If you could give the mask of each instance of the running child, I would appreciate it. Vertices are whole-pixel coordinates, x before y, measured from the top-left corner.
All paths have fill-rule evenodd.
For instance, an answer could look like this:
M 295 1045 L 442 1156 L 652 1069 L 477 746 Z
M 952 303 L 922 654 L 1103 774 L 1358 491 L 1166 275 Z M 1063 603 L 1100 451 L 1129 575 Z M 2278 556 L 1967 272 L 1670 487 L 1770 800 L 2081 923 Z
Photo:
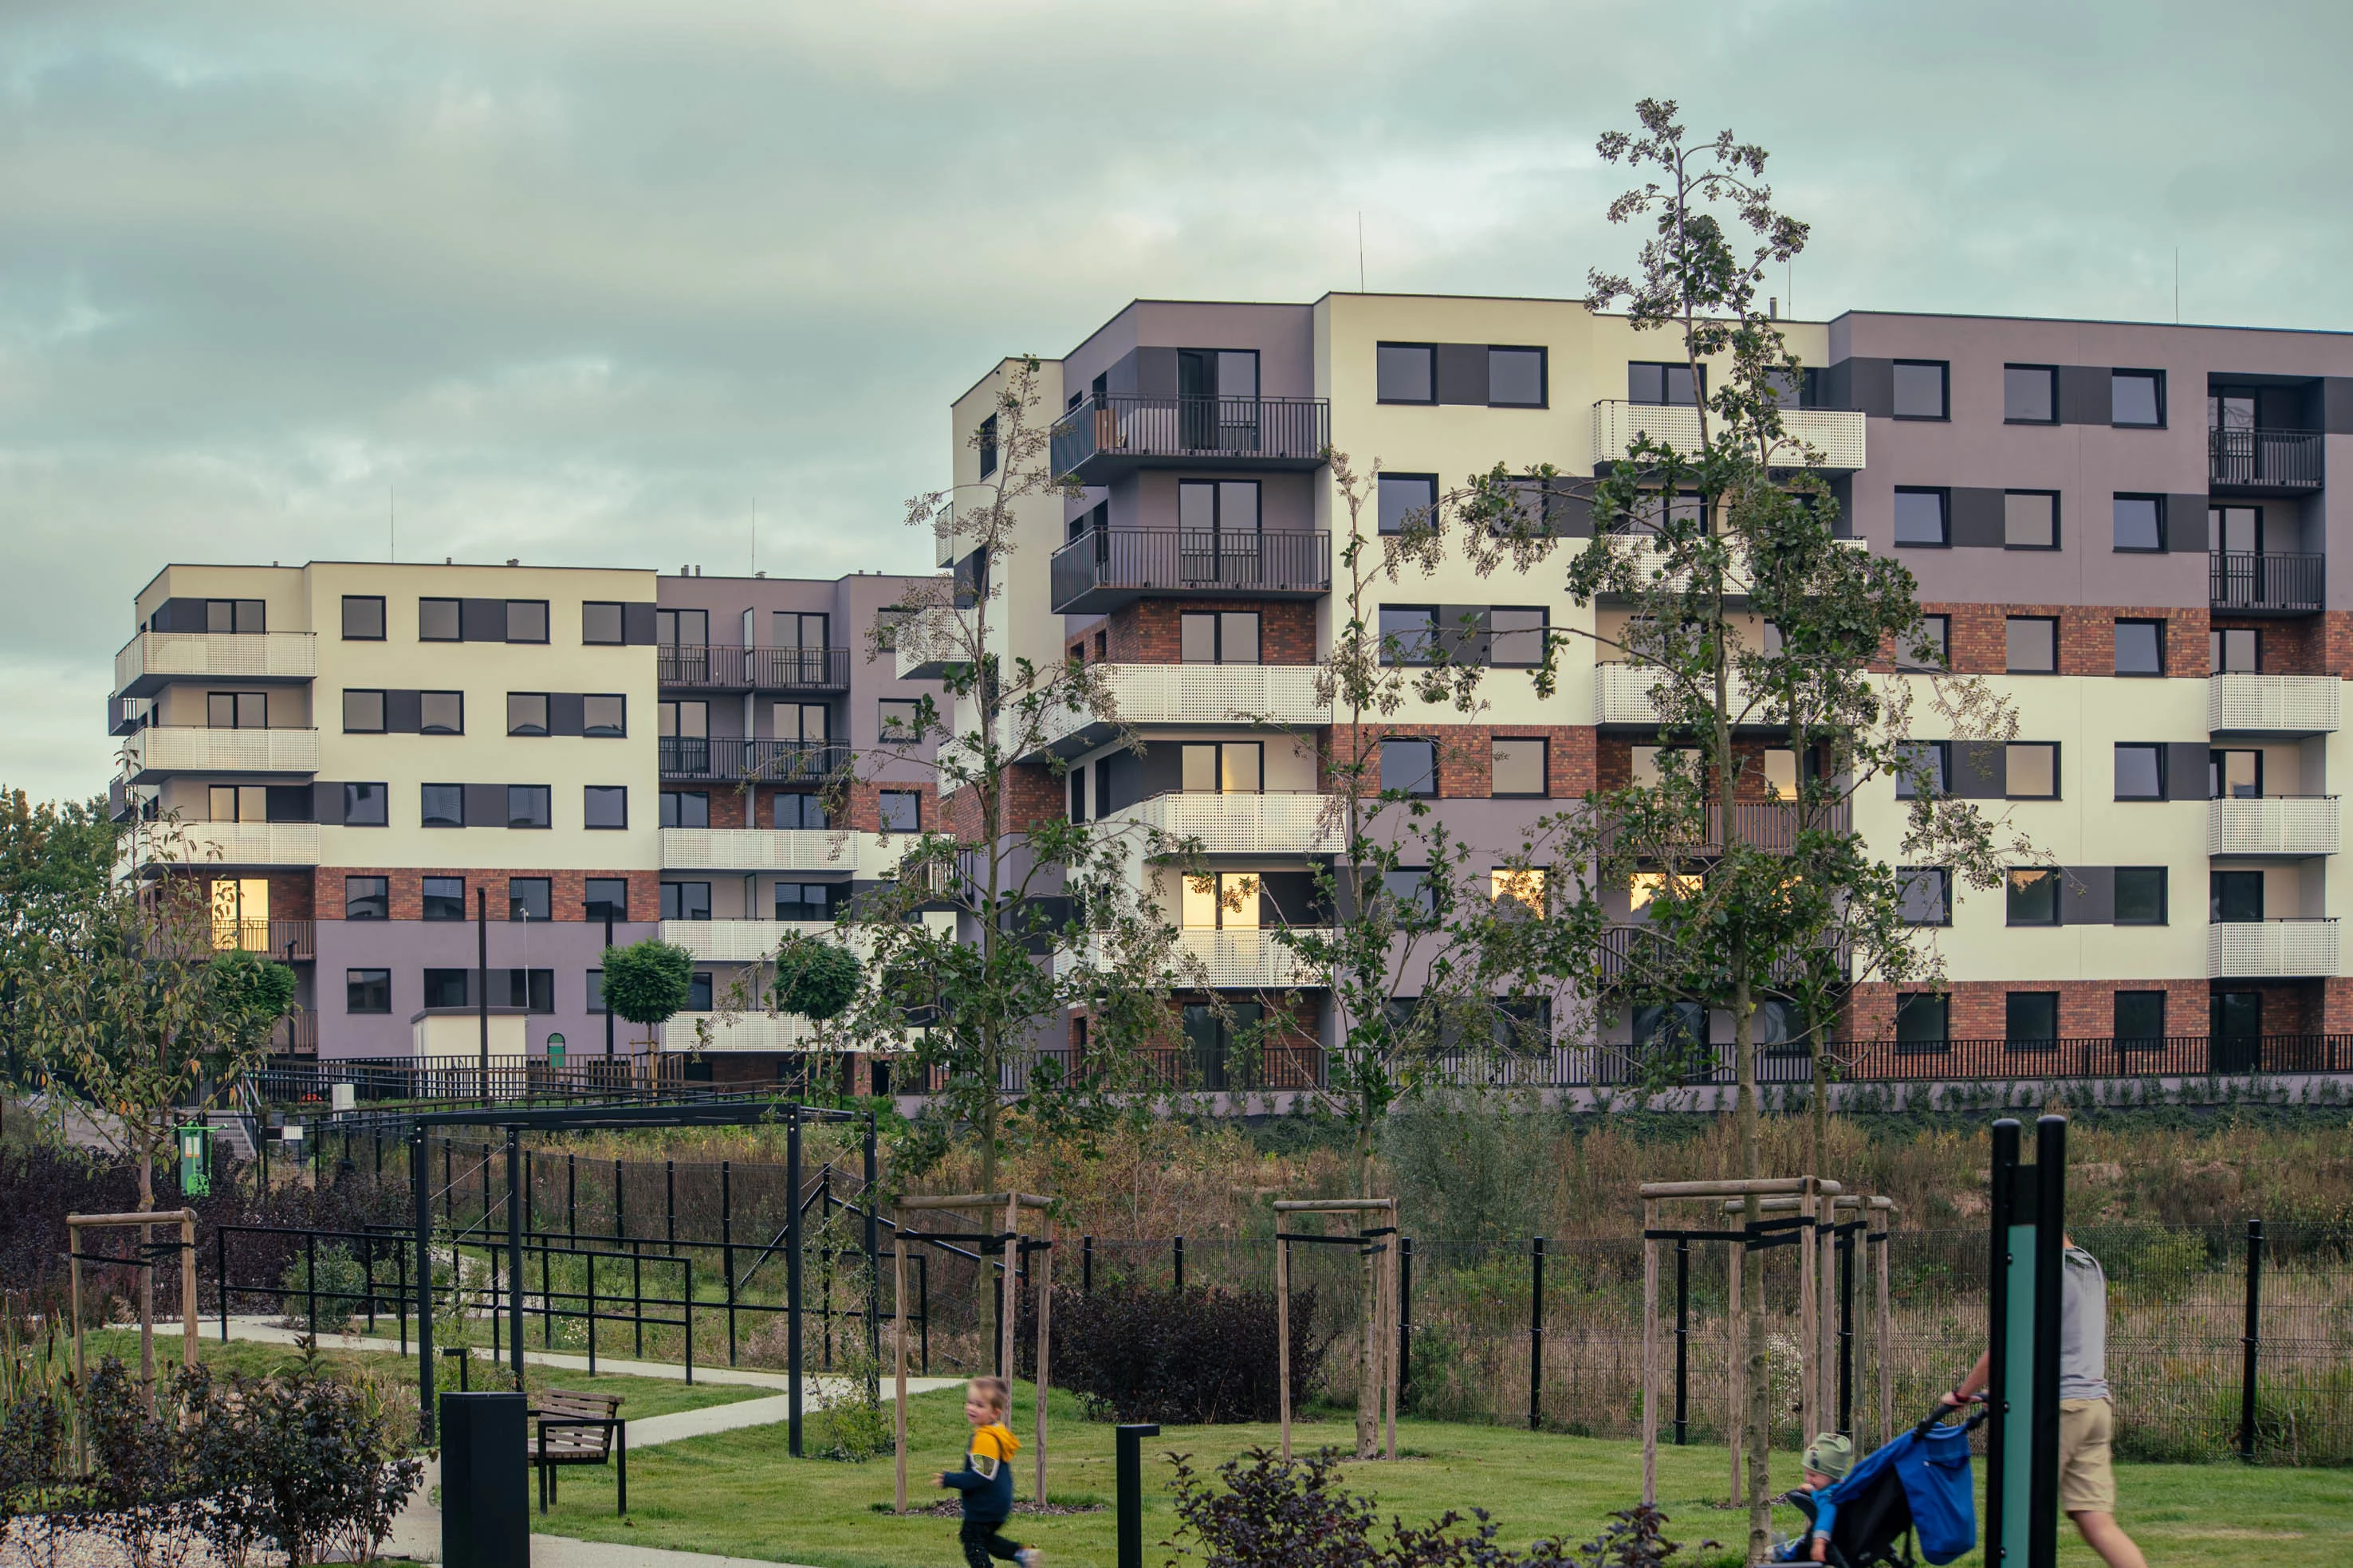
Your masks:
M 1041 1553 L 1005 1539 L 998 1529 L 1010 1516 L 1013 1498 L 1010 1462 L 1021 1445 L 1002 1420 L 1009 1405 L 1009 1387 L 1003 1378 L 985 1375 L 969 1381 L 964 1410 L 973 1430 L 964 1471 L 940 1473 L 936 1484 L 962 1491 L 962 1523 L 958 1539 L 968 1568 L 987 1568 L 991 1557 L 1020 1564 L 1020 1568 L 1038 1568 Z

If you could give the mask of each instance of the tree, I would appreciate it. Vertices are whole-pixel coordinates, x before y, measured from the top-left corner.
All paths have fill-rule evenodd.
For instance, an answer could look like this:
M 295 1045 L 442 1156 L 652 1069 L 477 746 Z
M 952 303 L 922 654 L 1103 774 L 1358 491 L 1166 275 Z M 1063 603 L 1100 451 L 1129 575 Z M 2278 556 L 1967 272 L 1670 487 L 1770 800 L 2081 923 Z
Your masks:
M 290 967 L 248 950 L 234 949 L 217 953 L 210 962 L 207 981 L 214 997 L 213 1026 L 221 1033 L 232 1053 L 258 1053 L 267 1051 L 270 1029 L 294 1007 L 298 979 Z
M 839 946 L 797 935 L 786 939 L 776 957 L 772 994 L 778 1008 L 819 1022 L 837 1016 L 856 998 L 865 974 L 855 954 Z
M 691 952 L 682 947 L 650 936 L 629 945 L 607 948 L 603 954 L 603 996 L 607 1006 L 622 1017 L 647 1029 L 643 1043 L 651 1050 L 656 1042 L 655 1029 L 686 1006 L 691 994 L 694 963 Z
M 37 973 L 46 938 L 59 930 L 70 910 L 84 908 L 102 895 L 112 874 L 116 836 L 103 796 L 85 802 L 31 803 L 22 790 L 0 790 L 0 1070 L 16 1079 L 30 1071 L 26 982 Z

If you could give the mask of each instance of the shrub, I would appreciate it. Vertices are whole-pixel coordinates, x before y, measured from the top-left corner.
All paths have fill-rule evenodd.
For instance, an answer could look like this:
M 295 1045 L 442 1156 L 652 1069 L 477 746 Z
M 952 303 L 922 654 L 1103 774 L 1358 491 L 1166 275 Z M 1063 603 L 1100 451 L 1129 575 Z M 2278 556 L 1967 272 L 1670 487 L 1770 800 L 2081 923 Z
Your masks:
M 1554 1128 L 1534 1105 L 1504 1096 L 1443 1088 L 1385 1121 L 1380 1135 L 1381 1151 L 1394 1179 L 1409 1230 L 1460 1242 L 1516 1243 L 1545 1230 L 1554 1194 Z
M 818 1022 L 837 1016 L 855 997 L 862 982 L 862 969 L 855 954 L 832 943 L 797 935 L 785 941 L 776 956 L 773 995 L 778 1008 Z
M 1125 1284 L 1088 1294 L 1060 1289 L 1054 1293 L 1051 1354 L 1053 1381 L 1082 1394 L 1095 1417 L 1182 1426 L 1277 1419 L 1280 1408 L 1275 1297 L 1271 1290 L 1231 1290 L 1217 1287 L 1191 1287 L 1180 1294 Z M 1330 1339 L 1315 1332 L 1315 1291 L 1295 1288 L 1291 1298 L 1291 1394 L 1294 1409 L 1303 1404 L 1321 1367 Z M 1026 1373 L 1034 1353 L 1034 1319 L 1025 1300 L 1017 1341 Z

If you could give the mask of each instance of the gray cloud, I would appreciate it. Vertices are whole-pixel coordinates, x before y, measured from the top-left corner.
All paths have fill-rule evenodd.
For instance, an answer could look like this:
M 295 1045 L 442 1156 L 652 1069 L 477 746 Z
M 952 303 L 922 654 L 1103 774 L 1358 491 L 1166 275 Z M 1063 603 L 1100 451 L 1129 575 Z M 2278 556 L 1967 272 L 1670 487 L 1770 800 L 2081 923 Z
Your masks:
M 1374 289 L 1577 294 L 1588 267 L 1628 249 L 1597 216 L 1620 180 L 1590 150 L 1641 93 L 1679 97 L 1695 130 L 1728 124 L 1771 147 L 1783 198 L 1816 228 L 1793 277 L 1795 305 L 2168 318 L 2178 246 L 2184 319 L 2324 327 L 2348 323 L 2343 11 L 2319 3 L 2236 12 L 2185 4 L 1890 5 L 1862 0 L 1632 6 L 1574 4 L 759 4 L 413 0 L 401 7 L 259 0 L 236 7 L 16 1 L 0 17 L 0 697 L 10 716 L 0 779 L 49 794 L 93 792 L 109 770 L 98 705 L 134 589 L 168 559 L 300 559 L 380 553 L 396 492 L 403 556 L 744 566 L 756 505 L 763 561 L 813 573 L 926 564 L 897 504 L 944 470 L 947 402 L 1001 353 L 1063 349 L 1134 295 L 1304 299 L 1356 282 L 1358 213 Z

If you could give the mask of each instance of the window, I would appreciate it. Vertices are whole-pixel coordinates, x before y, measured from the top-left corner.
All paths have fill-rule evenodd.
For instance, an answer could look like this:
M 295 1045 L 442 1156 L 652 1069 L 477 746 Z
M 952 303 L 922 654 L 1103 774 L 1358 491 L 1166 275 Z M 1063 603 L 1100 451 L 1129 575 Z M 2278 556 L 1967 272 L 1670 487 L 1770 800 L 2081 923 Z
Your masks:
M 1657 1052 L 1694 1052 L 1704 1050 L 1708 1041 L 1708 1009 L 1701 1003 L 1682 1002 L 1636 1006 L 1630 1010 L 1630 1027 L 1633 1043 L 1646 1050 Z
M 920 700 L 901 699 L 881 699 L 877 702 L 881 737 L 903 742 L 912 742 L 919 735 L 921 705 Z
M 424 971 L 424 1006 L 427 1008 L 454 1009 L 468 1005 L 471 972 L 462 968 L 428 968 Z
M 1535 668 L 1544 664 L 1549 613 L 1544 608 L 1496 607 L 1489 611 L 1489 661 L 1492 666 L 1509 668 Z
M 1379 343 L 1377 347 L 1377 401 L 1383 403 L 1430 404 L 1435 402 L 1434 372 L 1434 344 Z
M 2057 992 L 2012 992 L 2006 994 L 2005 1044 L 2010 1047 L 2046 1048 L 2056 1045 L 2057 1037 Z
M 506 699 L 507 733 L 512 736 L 544 736 L 550 733 L 550 700 L 547 693 L 509 692 Z
M 2261 669 L 2259 632 L 2253 628 L 2217 628 L 2210 631 L 2210 668 L 2211 673 L 2255 672 Z
M 1488 351 L 1488 401 L 1491 405 L 1539 407 L 1546 405 L 1546 351 L 1540 347 L 1490 347 Z
M 208 806 L 207 820 L 215 823 L 256 822 L 266 820 L 266 786 L 216 785 L 207 786 Z
M 1228 872 L 1182 878 L 1182 924 L 1187 929 L 1257 930 L 1261 924 L 1261 887 L 1258 874 Z
M 1377 500 L 1377 530 L 1382 534 L 1402 533 L 1409 523 L 1425 528 L 1432 523 L 1437 499 L 1437 477 L 1433 474 L 1401 474 L 1383 473 L 1378 476 Z
M 2056 673 L 2057 620 L 2052 617 L 2010 616 L 2006 623 L 2006 668 L 2010 673 Z
M 1261 527 L 1260 489 L 1257 480 L 1182 481 L 1178 484 L 1178 522 L 1181 532 L 1191 537 L 1180 540 L 1179 567 L 1184 580 L 1190 583 L 1256 582 L 1257 538 Z
M 2232 554 L 2262 553 L 2263 549 L 2263 509 L 2259 507 L 2232 506 L 2208 508 L 2210 550 Z
M 551 798 L 550 785 L 511 784 L 506 787 L 507 807 L 507 826 L 511 828 L 548 828 L 552 826 Z
M 2163 655 L 2163 622 L 2158 620 L 2119 620 L 2115 623 L 2115 673 L 2120 676 L 2161 676 L 2165 673 Z
M 427 921 L 463 921 L 468 917 L 463 878 L 428 876 L 422 879 L 422 918 Z
M 1261 617 L 1257 612 L 1194 612 L 1180 614 L 1180 659 L 1186 663 L 1255 665 L 1261 662 Z
M 1899 488 L 1894 491 L 1894 540 L 1898 546 L 1945 547 L 1949 545 L 1948 510 L 1949 492 L 1940 489 Z
M 2012 742 L 2005 746 L 2005 794 L 2010 799 L 2055 799 L 2059 797 L 2059 747 L 2057 743 Z
M 1948 418 L 1948 364 L 1945 362 L 1896 360 L 1893 364 L 1893 416 L 1897 419 L 1942 420 Z
M 2053 424 L 2057 418 L 2056 375 L 2055 366 L 2006 365 L 2004 371 L 2005 421 L 2009 423 Z
M 2159 427 L 2165 424 L 2163 372 L 2118 370 L 2112 372 L 2112 423 L 2118 426 Z
M 2005 493 L 2005 548 L 2014 549 L 2053 550 L 2060 548 L 2059 518 L 2059 497 L 2056 492 L 2011 490 Z
M 343 595 L 342 599 L 342 634 L 343 640 L 385 640 L 386 634 L 385 599 L 381 596 Z
M 507 1005 L 534 1014 L 554 1013 L 554 972 L 550 969 L 529 969 L 516 968 L 506 971 L 505 991 Z
M 700 609 L 660 609 L 656 612 L 657 642 L 662 647 L 701 648 L 708 645 L 708 611 Z
M 921 795 L 914 791 L 884 789 L 879 794 L 879 814 L 881 832 L 916 834 L 921 831 Z
M 215 729 L 268 729 L 267 694 L 262 692 L 233 692 L 213 691 L 206 694 L 207 727 Z
M 584 790 L 584 827 L 592 830 L 618 830 L 628 828 L 628 788 L 624 785 L 585 785 Z
M 1676 748 L 1638 745 L 1630 748 L 1630 775 L 1631 784 L 1637 787 L 1656 788 L 1663 783 L 1669 763 L 1684 748 Z
M 2253 749 L 2218 749 L 2210 752 L 2210 799 L 2258 799 L 2263 796 L 2263 752 Z
M 582 643 L 591 646 L 619 646 L 626 641 L 626 624 L 623 605 L 617 602 L 584 602 L 582 608 Z
M 660 794 L 659 826 L 665 828 L 708 828 L 710 825 L 710 797 L 706 792 L 665 791 Z
M 1490 899 L 1495 913 L 1502 918 L 1543 919 L 1546 909 L 1546 870 L 1541 868 L 1497 868 L 1490 872 Z
M 798 793 L 780 793 L 772 797 L 773 826 L 782 829 L 818 830 L 828 827 L 822 797 L 817 794 Z
M 586 970 L 586 1012 L 593 1016 L 604 1014 L 607 1010 L 603 994 L 604 971 L 600 968 Z
M 418 694 L 419 733 L 430 735 L 456 735 L 464 733 L 463 694 L 458 691 L 423 691 Z
M 774 704 L 772 717 L 776 738 L 781 742 L 807 746 L 822 746 L 830 741 L 830 705 L 826 703 L 805 703 L 781 701 Z
M 1899 916 L 1908 925 L 1947 926 L 1951 922 L 1949 870 L 1939 868 L 1915 868 L 1903 870 L 1903 884 L 1899 900 Z
M 584 916 L 590 921 L 626 921 L 628 917 L 628 883 L 626 878 L 592 878 L 584 879 Z
M 459 641 L 462 637 L 461 601 L 455 598 L 428 597 L 418 600 L 419 622 L 418 637 L 421 641 Z
M 2058 895 L 2061 873 L 2053 868 L 2011 868 L 2006 877 L 2007 923 L 2011 926 L 2052 926 L 2059 924 Z
M 686 1012 L 710 1012 L 713 1006 L 713 976 L 710 971 L 695 971 L 691 979 Z
M 1393 738 L 1379 742 L 1379 784 L 1382 792 L 1401 791 L 1409 795 L 1430 797 L 1437 795 L 1435 743 L 1430 740 Z
M 1546 741 L 1540 737 L 1495 737 L 1492 742 L 1491 794 L 1497 796 L 1519 796 L 1540 797 L 1547 795 Z
M 543 921 L 552 920 L 552 879 L 547 878 L 510 878 L 509 882 L 509 921 Z
M 1659 872 L 1638 872 L 1630 877 L 1630 911 L 1639 914 L 1660 898 L 1677 900 L 1688 898 L 1699 892 L 1703 885 L 1701 877 L 1695 874 L 1676 875 Z
M 1941 993 L 1917 993 L 1899 994 L 1895 1015 L 1896 1041 L 1899 1054 L 1937 1052 L 1948 1049 L 1947 997 Z
M 2263 874 L 2260 871 L 2236 870 L 2210 872 L 2210 922 L 2231 923 L 2261 921 L 2264 917 Z
M 388 877 L 345 877 L 344 919 L 348 921 L 389 919 Z
M 780 921 L 823 922 L 834 919 L 835 895 L 839 889 L 838 884 L 778 882 L 775 889 L 775 918 Z
M 1383 873 L 1382 889 L 1387 898 L 1401 911 L 1418 911 L 1424 915 L 1434 914 L 1436 907 L 1436 892 L 1429 879 L 1427 868 L 1402 868 Z
M 2113 547 L 2116 552 L 2160 552 L 2165 549 L 2161 523 L 2161 500 L 2158 496 L 2116 494 L 2112 500 Z
M 465 806 L 465 786 L 461 784 L 426 784 L 420 786 L 420 821 L 424 827 L 462 827 L 466 826 Z
M 1762 756 L 1762 773 L 1767 798 L 1773 801 L 1794 802 L 1799 797 L 1799 775 L 1797 753 L 1788 747 L 1771 747 L 1765 750 Z
M 1895 664 L 1899 671 L 1940 670 L 1948 668 L 1948 658 L 1950 616 L 1946 614 L 1924 615 L 1912 647 L 1899 649 Z
M 206 632 L 218 634 L 262 634 L 266 628 L 266 605 L 263 600 L 208 600 L 206 605 Z
M 1699 402 L 1691 367 L 1684 363 L 1629 363 L 1629 402 L 1640 405 L 1694 405 Z M 1704 366 L 1696 390 L 1704 393 Z
M 1787 368 L 1768 370 L 1766 374 L 1766 385 L 1777 406 L 1785 410 L 1820 408 L 1820 371 L 1818 367 L 1803 367 L 1799 374 L 1793 376 Z
M 1378 610 L 1382 664 L 1419 664 L 1431 662 L 1438 651 L 1435 608 L 1426 606 L 1383 606 Z
M 2119 1049 L 2151 1048 L 2161 1047 L 2166 1037 L 2163 991 L 2119 991 L 2114 994 L 2113 1037 Z
M 391 1007 L 390 970 L 384 968 L 353 968 L 346 971 L 346 1011 L 350 1014 L 389 1014 Z
M 711 917 L 711 884 L 707 882 L 665 882 L 660 885 L 659 918 L 664 921 L 708 921 Z
M 993 413 L 980 422 L 976 434 L 975 444 L 978 456 L 977 473 L 985 479 L 995 472 L 998 465 L 997 418 Z
M 343 700 L 343 727 L 345 733 L 383 733 L 385 730 L 385 694 L 383 690 L 345 689 Z
M 2115 747 L 2115 798 L 2118 800 L 2161 800 L 2165 798 L 2165 747 L 2154 743 L 2117 743 Z
M 585 694 L 582 699 L 583 710 L 583 735 L 589 738 L 625 738 L 627 734 L 626 697 L 620 694 Z
M 1254 794 L 1262 790 L 1262 745 L 1259 742 L 1236 742 L 1187 743 L 1180 748 L 1180 780 L 1186 793 Z
M 388 786 L 382 783 L 347 783 L 343 784 L 343 825 L 353 826 L 385 826 L 388 821 Z
M 2168 923 L 2167 867 L 2115 867 L 2114 922 L 2119 925 L 2164 925 Z
M 511 643 L 546 644 L 549 640 L 549 621 L 548 604 L 543 601 L 508 601 L 506 605 L 505 626 L 505 640 Z

